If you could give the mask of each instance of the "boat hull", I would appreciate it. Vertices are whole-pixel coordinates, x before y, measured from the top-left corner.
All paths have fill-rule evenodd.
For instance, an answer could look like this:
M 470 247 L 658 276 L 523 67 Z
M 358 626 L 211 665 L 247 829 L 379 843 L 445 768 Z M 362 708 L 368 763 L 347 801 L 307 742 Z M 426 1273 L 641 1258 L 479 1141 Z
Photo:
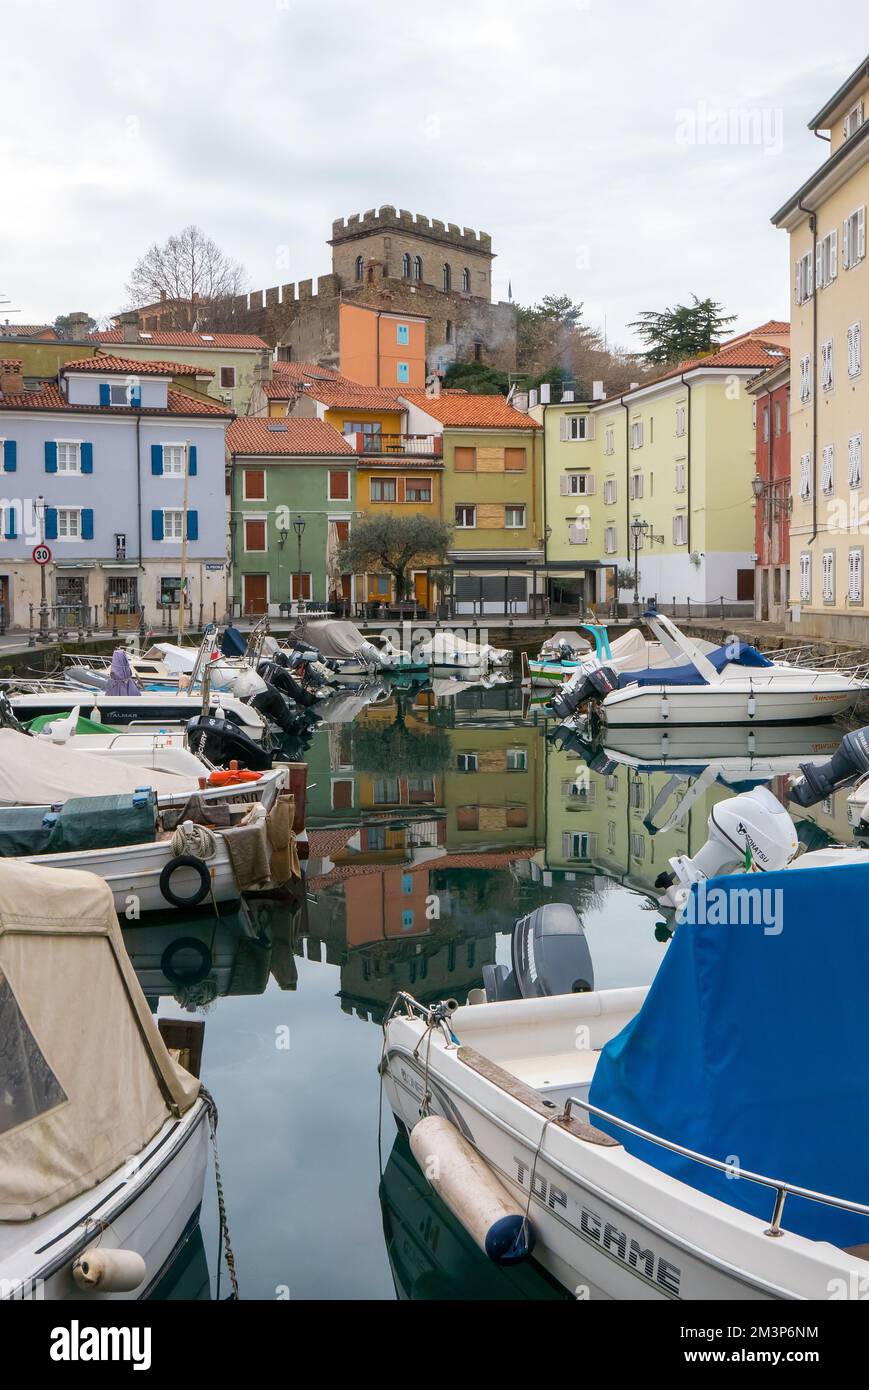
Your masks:
M 766 689 L 746 681 L 725 681 L 721 687 L 705 686 L 654 686 L 630 687 L 613 693 L 595 708 L 600 720 L 609 727 L 679 726 L 729 724 L 801 724 L 829 720 L 848 711 L 860 696 L 860 690 L 852 687 L 829 688 L 807 685 L 803 687 Z
M 89 850 L 72 853 L 21 857 L 22 861 L 48 868 L 73 869 L 95 874 L 103 879 L 112 891 L 115 909 L 122 921 L 134 922 L 140 913 L 169 910 L 173 906 L 163 895 L 160 888 L 160 876 L 164 867 L 175 857 L 169 841 L 156 842 L 115 848 Z M 226 849 L 218 835 L 216 855 L 205 862 L 211 879 L 211 895 L 206 895 L 201 905 L 208 907 L 212 897 L 216 903 L 236 902 L 241 897 Z M 193 893 L 199 877 L 186 867 L 178 869 L 172 877 L 172 889 L 179 894 Z

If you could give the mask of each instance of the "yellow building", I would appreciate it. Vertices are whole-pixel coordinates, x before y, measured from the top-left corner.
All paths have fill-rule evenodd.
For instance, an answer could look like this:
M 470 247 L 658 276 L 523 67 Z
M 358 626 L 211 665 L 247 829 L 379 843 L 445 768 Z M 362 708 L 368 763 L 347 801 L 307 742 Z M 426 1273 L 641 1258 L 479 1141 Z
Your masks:
M 518 724 L 508 731 L 501 727 L 486 727 L 475 722 L 473 726 L 456 726 L 451 732 L 453 764 L 444 776 L 444 798 L 447 814 L 446 843 L 448 850 L 541 846 L 543 842 L 543 828 L 541 823 L 543 774 L 545 763 L 545 742 L 538 727 Z
M 791 479 L 792 488 L 790 624 L 799 635 L 865 640 L 869 633 L 864 571 L 867 490 L 865 484 L 864 439 L 869 398 L 862 358 L 862 323 L 869 310 L 869 271 L 866 264 L 866 205 L 869 200 L 869 122 L 865 120 L 869 94 L 869 62 L 866 58 L 808 124 L 816 134 L 829 133 L 829 152 L 826 161 L 774 215 L 774 225 L 789 232 L 792 310 L 791 339 Z
M 754 446 L 753 401 L 745 386 L 758 372 L 780 361 L 787 342 L 788 324 L 772 321 L 723 345 L 718 351 L 680 364 L 659 378 L 613 398 L 549 403 L 530 398 L 529 412 L 545 429 L 547 561 L 566 570 L 547 579 L 554 610 L 584 598 L 586 603 L 607 604 L 615 598 L 616 570 L 631 570 L 631 583 L 622 587 L 622 601 L 632 597 L 635 562 L 640 599 L 699 612 L 718 609 L 722 596 L 731 610 L 752 612 L 754 573 Z

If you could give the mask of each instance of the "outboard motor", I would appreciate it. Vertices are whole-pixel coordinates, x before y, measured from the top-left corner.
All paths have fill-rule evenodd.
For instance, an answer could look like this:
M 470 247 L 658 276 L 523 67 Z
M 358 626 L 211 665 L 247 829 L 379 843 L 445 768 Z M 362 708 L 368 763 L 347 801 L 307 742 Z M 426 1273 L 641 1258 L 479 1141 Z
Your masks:
M 602 700 L 610 693 L 618 688 L 618 674 L 610 667 L 602 666 L 587 673 L 584 677 L 579 674 L 565 687 L 554 695 L 549 704 L 556 716 L 563 719 L 567 719 L 576 713 L 582 705 L 592 700 Z
M 204 755 L 213 765 L 220 766 L 234 759 L 245 769 L 253 771 L 266 771 L 272 767 L 272 757 L 242 729 L 231 720 L 210 715 L 192 718 L 187 725 L 188 739 L 193 750 Z
M 299 706 L 305 707 L 313 704 L 317 697 L 296 680 L 287 669 L 269 661 L 259 663 L 258 673 L 267 683 L 271 683 L 276 689 Z
M 800 765 L 801 779 L 790 788 L 789 799 L 804 808 L 810 807 L 829 797 L 838 789 L 851 784 L 869 772 L 869 727 L 846 733 L 837 751 L 828 762 L 819 766 L 807 763 Z
M 252 707 L 286 733 L 296 733 L 298 726 L 298 712 L 290 709 L 283 695 L 270 682 L 264 682 L 266 689 L 253 697 L 249 702 Z
M 798 851 L 799 841 L 794 823 L 786 810 L 766 787 L 757 787 L 751 791 L 732 798 L 713 807 L 708 819 L 709 838 L 695 856 L 675 856 L 669 860 L 673 872 L 664 871 L 655 880 L 655 888 L 663 892 L 661 906 L 681 907 L 693 883 L 716 876 L 745 872 L 749 864 L 760 871 L 773 872 L 786 868 Z
M 582 924 L 572 906 L 562 903 L 549 903 L 518 920 L 515 924 L 511 943 L 512 969 L 508 971 L 504 965 L 487 965 L 483 967 L 483 981 L 487 1002 L 585 992 L 594 989 L 593 964 Z

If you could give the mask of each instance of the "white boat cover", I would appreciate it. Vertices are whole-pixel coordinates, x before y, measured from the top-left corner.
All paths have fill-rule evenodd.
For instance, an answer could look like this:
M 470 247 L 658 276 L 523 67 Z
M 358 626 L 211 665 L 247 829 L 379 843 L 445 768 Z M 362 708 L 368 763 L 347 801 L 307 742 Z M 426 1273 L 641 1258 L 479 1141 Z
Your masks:
M 198 776 L 157 771 L 132 764 L 121 758 L 78 751 L 9 729 L 0 729 L 0 805 L 47 805 L 64 802 L 73 797 L 100 796 L 130 793 L 142 787 L 152 788 L 157 795 L 177 795 L 199 790 Z
M 156 660 L 162 659 L 167 671 L 173 674 L 191 673 L 193 669 L 199 652 L 199 647 L 182 647 L 166 642 L 161 642 L 155 644 L 145 655 L 146 659 Z
M 187 1111 L 199 1094 L 199 1082 L 172 1060 L 161 1038 L 123 944 L 110 888 L 95 874 L 0 860 L 0 1133 L 0 1221 L 27 1221 L 53 1210 L 121 1169 L 150 1142 L 166 1121 Z
M 582 652 L 590 650 L 592 645 L 588 638 L 575 631 L 565 630 L 560 630 L 547 639 L 542 645 L 540 651 L 540 658 L 557 656 L 559 644 L 563 641 L 575 651 Z
M 355 656 L 368 640 L 351 621 L 336 619 L 324 619 L 307 622 L 290 634 L 289 641 L 298 640 L 304 641 L 317 648 L 323 657 L 334 659 L 347 659 Z
M 419 648 L 418 656 L 421 661 L 435 665 L 461 661 L 468 665 L 502 661 L 510 656 L 508 649 L 498 649 L 486 643 L 476 644 L 449 630 L 438 630 L 433 638 Z

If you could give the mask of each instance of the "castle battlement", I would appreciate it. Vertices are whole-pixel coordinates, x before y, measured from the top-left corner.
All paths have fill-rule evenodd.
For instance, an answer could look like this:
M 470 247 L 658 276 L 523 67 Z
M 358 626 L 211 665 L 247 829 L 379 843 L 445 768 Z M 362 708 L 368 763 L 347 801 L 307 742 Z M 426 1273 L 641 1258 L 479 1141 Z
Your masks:
M 394 230 L 416 235 L 448 245 L 491 256 L 492 239 L 490 234 L 454 224 L 449 224 L 385 204 L 379 210 L 371 209 L 360 215 L 356 214 L 333 221 L 330 246 L 379 232 Z

